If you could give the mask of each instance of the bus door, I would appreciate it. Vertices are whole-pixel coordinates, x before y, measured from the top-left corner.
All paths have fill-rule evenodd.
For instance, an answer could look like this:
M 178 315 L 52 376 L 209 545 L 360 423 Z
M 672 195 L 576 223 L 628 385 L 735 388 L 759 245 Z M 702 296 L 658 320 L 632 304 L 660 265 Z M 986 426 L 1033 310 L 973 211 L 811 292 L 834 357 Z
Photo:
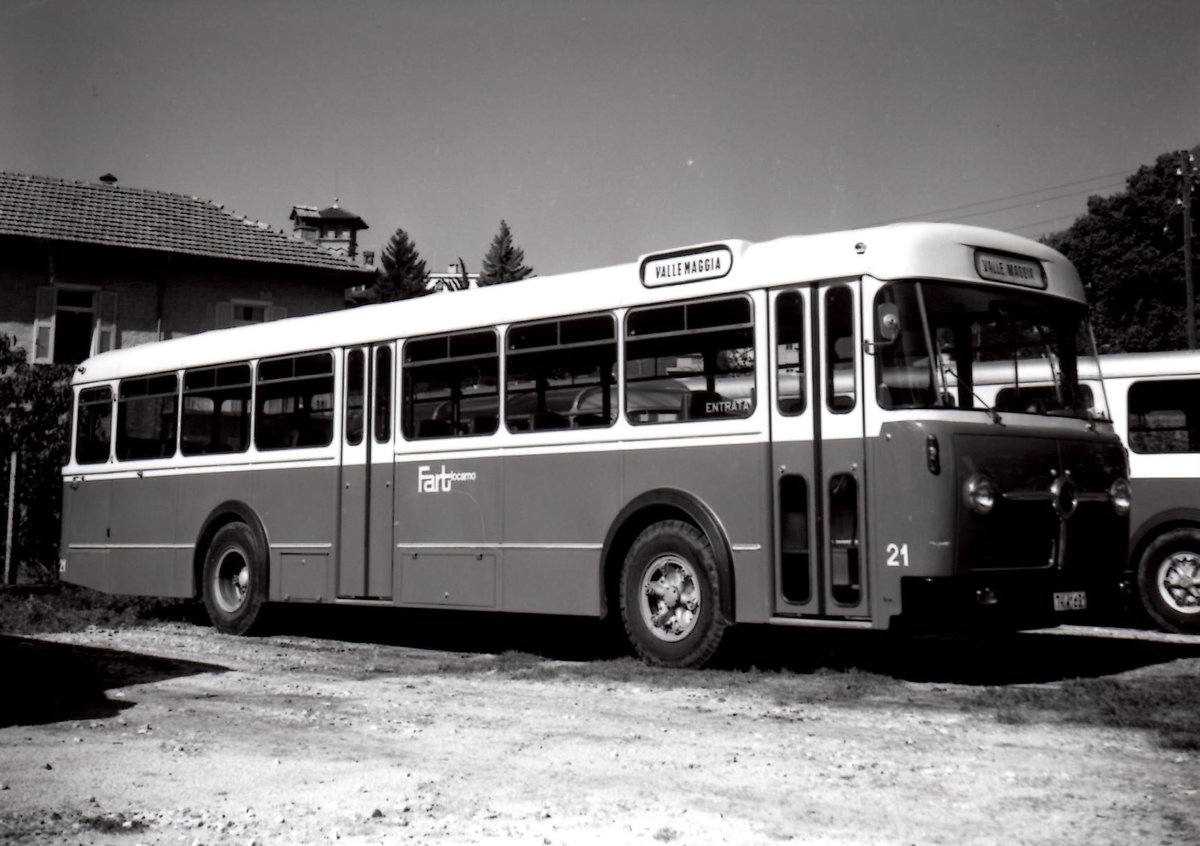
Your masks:
M 344 353 L 342 455 L 339 489 L 340 509 L 338 596 L 348 598 L 391 598 L 392 594 L 394 391 L 393 350 L 390 344 L 349 348 Z
M 775 612 L 780 615 L 843 618 L 865 617 L 868 613 L 863 518 L 864 484 L 863 401 L 857 288 L 846 283 L 826 283 L 813 288 L 781 290 L 773 295 L 773 359 L 775 399 L 772 414 L 776 555 Z

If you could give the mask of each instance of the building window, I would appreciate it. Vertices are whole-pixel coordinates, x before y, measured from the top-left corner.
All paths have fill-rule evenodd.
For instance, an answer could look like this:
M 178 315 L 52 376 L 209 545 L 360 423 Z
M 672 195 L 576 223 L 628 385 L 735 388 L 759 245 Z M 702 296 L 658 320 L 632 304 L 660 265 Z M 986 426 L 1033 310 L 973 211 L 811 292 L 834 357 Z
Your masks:
M 287 318 L 287 307 L 272 305 L 265 301 L 235 300 L 216 303 L 215 328 L 221 329 L 236 326 L 251 325 Z
M 77 363 L 94 354 L 112 349 L 116 346 L 116 293 L 83 287 L 53 286 L 39 286 L 36 296 L 34 328 L 34 361 L 40 363 Z

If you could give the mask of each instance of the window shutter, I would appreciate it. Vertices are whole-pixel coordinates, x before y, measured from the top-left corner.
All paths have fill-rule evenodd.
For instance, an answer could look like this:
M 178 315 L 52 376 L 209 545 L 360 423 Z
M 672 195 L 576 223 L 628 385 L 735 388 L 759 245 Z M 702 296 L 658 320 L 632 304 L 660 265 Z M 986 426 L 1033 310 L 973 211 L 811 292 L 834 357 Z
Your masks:
M 220 329 L 227 328 L 232 325 L 233 313 L 233 302 L 217 302 L 216 308 L 215 328 Z
M 116 348 L 116 320 L 117 292 L 101 291 L 97 294 L 97 309 L 96 340 L 93 346 L 93 354 L 107 351 Z
M 266 307 L 265 318 L 267 322 L 283 319 L 287 317 L 287 308 L 283 306 L 278 306 L 270 305 Z
M 46 286 L 38 286 L 36 293 L 36 305 L 35 318 L 39 320 L 53 320 L 57 304 L 57 290 L 55 286 L 50 285 Z
M 52 362 L 54 346 L 53 339 L 54 318 L 57 305 L 57 290 L 54 285 L 40 286 L 36 290 L 35 317 L 33 327 L 33 359 L 35 363 L 45 363 Z

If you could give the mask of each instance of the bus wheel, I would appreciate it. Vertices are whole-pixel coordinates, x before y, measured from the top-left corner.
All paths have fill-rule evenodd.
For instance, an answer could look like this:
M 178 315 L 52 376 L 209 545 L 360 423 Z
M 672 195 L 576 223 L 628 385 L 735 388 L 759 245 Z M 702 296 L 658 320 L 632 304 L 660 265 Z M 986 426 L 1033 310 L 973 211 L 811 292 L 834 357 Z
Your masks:
M 1175 529 L 1160 536 L 1147 548 L 1140 561 L 1137 576 L 1139 595 L 1146 610 L 1153 620 L 1165 630 L 1188 634 L 1200 634 L 1200 531 L 1193 529 Z
M 222 632 L 239 635 L 247 632 L 255 622 L 266 596 L 266 575 L 264 557 L 259 553 L 257 539 L 244 523 L 230 523 L 217 531 L 207 553 L 203 573 L 203 595 L 205 607 L 214 626 Z
M 721 610 L 716 560 L 707 538 L 692 525 L 679 521 L 663 521 L 650 526 L 638 536 L 626 556 L 621 577 L 621 613 L 627 634 L 638 654 L 648 663 L 677 667 L 702 666 L 718 647 L 727 622 Z

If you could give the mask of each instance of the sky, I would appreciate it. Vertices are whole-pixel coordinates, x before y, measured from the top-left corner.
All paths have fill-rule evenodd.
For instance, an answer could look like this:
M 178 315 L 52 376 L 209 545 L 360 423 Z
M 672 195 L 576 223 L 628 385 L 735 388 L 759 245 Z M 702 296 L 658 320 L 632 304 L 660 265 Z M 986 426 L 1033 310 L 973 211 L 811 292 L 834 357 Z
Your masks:
M 539 276 L 631 261 L 645 253 L 726 238 L 759 240 L 902 220 L 952 220 L 1035 236 L 1065 228 L 1086 209 L 1087 196 L 1122 191 L 1125 177 L 1163 153 L 1200 144 L 1200 4 L 1192 0 L 736 0 L 317 0 L 0 0 L 0 170 L 89 181 L 111 172 L 126 186 L 198 196 L 284 230 L 293 204 L 339 205 L 367 221 L 359 246 L 377 251 L 401 227 L 433 271 L 461 259 L 476 271 L 503 218 Z

